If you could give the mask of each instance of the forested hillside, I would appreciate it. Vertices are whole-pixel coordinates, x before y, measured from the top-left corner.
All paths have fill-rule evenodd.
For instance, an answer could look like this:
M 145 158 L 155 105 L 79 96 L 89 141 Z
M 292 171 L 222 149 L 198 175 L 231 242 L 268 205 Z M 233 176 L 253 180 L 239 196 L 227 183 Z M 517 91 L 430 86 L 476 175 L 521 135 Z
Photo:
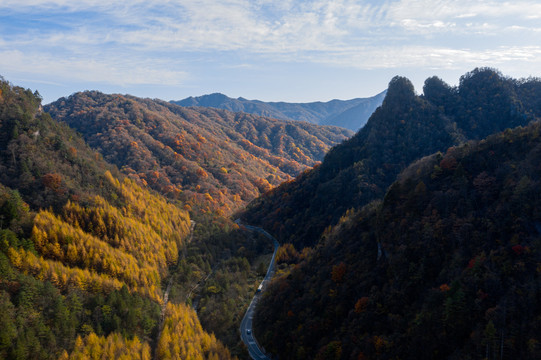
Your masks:
M 436 77 L 426 79 L 423 96 L 417 96 L 409 79 L 397 77 L 390 82 L 386 97 L 381 107 L 376 110 L 367 123 L 354 137 L 331 149 L 320 166 L 306 172 L 296 179 L 268 192 L 250 204 L 242 215 L 246 222 L 261 224 L 284 242 L 291 242 L 298 248 L 315 245 L 326 226 L 335 224 L 348 208 L 359 208 L 373 200 L 382 198 L 387 188 L 401 171 L 413 161 L 437 151 L 443 151 L 468 139 L 479 139 L 498 131 L 529 123 L 541 114 L 539 98 L 541 94 L 541 83 L 538 79 L 516 80 L 505 77 L 493 69 L 477 69 L 461 77 L 458 87 L 453 88 Z
M 348 100 L 333 100 L 326 102 L 296 103 L 278 102 L 267 102 L 256 100 L 249 100 L 242 98 L 234 99 L 219 93 L 187 98 L 179 101 L 172 101 L 172 103 L 182 106 L 189 107 L 208 107 L 228 110 L 235 112 L 242 112 L 285 120 L 289 120 L 306 121 L 314 124 L 338 126 L 356 131 L 364 125 L 370 116 L 383 100 L 385 91 L 372 97 L 366 98 L 359 98 Z
M 185 246 L 190 229 L 190 217 L 180 203 L 173 203 L 126 178 L 94 151 L 70 128 L 55 121 L 41 109 L 39 94 L 10 84 L 0 78 L 0 317 L 0 358 L 119 358 L 122 354 L 148 360 L 153 349 L 157 347 L 157 358 L 166 359 L 184 356 L 182 350 L 198 358 L 230 358 L 229 352 L 212 336 L 203 332 L 193 310 L 183 305 L 170 306 L 165 314 L 164 333 L 169 337 L 157 339 L 163 299 L 163 281 L 178 262 L 181 248 Z M 180 317 L 188 319 L 181 328 L 167 326 L 168 322 Z
M 282 359 L 539 359 L 541 355 L 541 212 L 541 124 L 535 123 L 529 126 L 492 135 L 485 140 L 470 142 L 424 158 L 409 166 L 389 188 L 384 198 L 357 210 L 348 211 L 335 227 L 326 230 L 319 246 L 311 252 L 298 253 L 291 245 L 283 247 L 277 260 L 283 272 L 264 295 L 257 309 L 254 331 L 265 348 Z
M 407 78 L 394 77 L 382 105 L 355 136 L 348 130 L 207 108 L 185 108 L 168 102 L 89 91 L 62 98 L 42 109 L 40 94 L 0 81 L 0 358 L 168 358 L 225 359 L 248 356 L 238 336 L 238 323 L 264 274 L 272 244 L 245 231 L 226 217 L 237 211 L 247 223 L 260 224 L 284 243 L 277 253 L 278 276 L 259 304 L 254 332 L 268 351 L 285 359 L 398 358 L 539 358 L 541 231 L 539 182 L 541 178 L 539 123 L 530 124 L 541 117 L 541 81 L 537 79 L 513 80 L 492 69 L 477 69 L 464 75 L 454 88 L 435 76 L 426 80 L 421 97 Z M 245 204 L 263 193 L 243 211 Z
M 66 123 L 81 133 L 92 147 L 101 152 L 108 161 L 115 164 L 131 178 L 143 185 L 155 189 L 171 198 L 182 199 L 187 209 L 196 208 L 205 211 L 216 210 L 220 213 L 229 214 L 259 195 L 322 160 L 329 148 L 345 139 L 353 133 L 347 130 L 333 127 L 322 127 L 302 122 L 282 121 L 246 114 L 205 108 L 192 109 L 157 100 L 141 99 L 130 96 L 108 95 L 97 92 L 81 92 L 66 98 L 62 98 L 46 107 L 53 117 Z

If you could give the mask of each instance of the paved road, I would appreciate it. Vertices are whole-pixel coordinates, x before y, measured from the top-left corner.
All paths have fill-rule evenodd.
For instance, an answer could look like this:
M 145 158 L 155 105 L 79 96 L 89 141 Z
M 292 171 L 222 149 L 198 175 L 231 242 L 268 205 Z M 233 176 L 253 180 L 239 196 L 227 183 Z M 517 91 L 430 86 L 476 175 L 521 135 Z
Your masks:
M 240 330 L 242 340 L 247 347 L 251 358 L 257 360 L 270 360 L 270 357 L 267 356 L 260 347 L 255 338 L 253 332 L 252 322 L 256 305 L 261 295 L 261 292 L 255 294 L 241 323 Z M 260 228 L 247 225 L 242 225 L 249 230 L 258 232 L 262 234 L 273 241 L 274 247 L 274 252 L 265 277 L 262 282 L 264 292 L 266 285 L 270 280 L 274 274 L 274 261 L 279 244 L 277 240 L 264 230 Z

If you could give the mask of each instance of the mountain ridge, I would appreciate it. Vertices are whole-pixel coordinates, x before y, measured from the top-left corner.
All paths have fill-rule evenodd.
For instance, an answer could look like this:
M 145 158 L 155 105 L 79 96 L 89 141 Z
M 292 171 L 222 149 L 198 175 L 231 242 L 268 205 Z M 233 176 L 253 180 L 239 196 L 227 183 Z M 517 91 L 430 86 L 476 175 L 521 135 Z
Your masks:
M 391 80 L 385 100 L 370 118 L 368 122 L 356 135 L 331 149 L 327 154 L 322 164 L 253 201 L 241 215 L 246 222 L 260 225 L 270 231 L 283 242 L 291 242 L 300 247 L 315 245 L 326 226 L 335 224 L 347 209 L 360 207 L 384 195 L 386 189 L 395 179 L 398 174 L 414 160 L 438 151 L 443 151 L 468 139 L 478 139 L 509 127 L 514 127 L 527 124 L 540 114 L 541 108 L 536 102 L 520 101 L 525 97 L 523 89 L 528 88 L 530 93 L 541 92 L 541 81 L 534 79 L 522 82 L 507 78 L 494 69 L 476 69 L 463 76 L 458 88 L 452 88 L 436 77 L 427 79 L 424 89 L 427 95 L 417 96 L 411 83 L 407 78 L 396 77 Z M 476 98 L 472 93 L 479 92 L 478 88 L 484 88 L 486 92 L 500 95 L 488 97 L 483 91 Z M 443 98 L 436 97 L 439 93 L 446 94 Z
M 224 109 L 236 112 L 243 112 L 285 120 L 305 121 L 316 124 L 338 126 L 346 128 L 355 131 L 362 127 L 372 113 L 381 103 L 385 95 L 386 90 L 374 96 L 366 98 L 357 98 L 349 100 L 341 100 L 335 99 L 325 102 L 320 101 L 305 103 L 271 102 L 266 102 L 258 100 L 251 100 L 241 97 L 235 99 L 220 93 L 216 93 L 194 97 L 190 97 L 180 100 L 171 102 L 181 106 L 192 107 L 210 107 Z
M 196 206 L 208 210 L 218 210 L 228 213 L 265 191 L 317 163 L 331 146 L 351 135 L 351 131 L 342 128 L 318 126 L 304 122 L 286 121 L 212 108 L 188 108 L 159 100 L 142 99 L 126 95 L 109 95 L 98 92 L 80 92 L 59 100 L 44 107 L 56 118 L 66 123 L 82 133 L 88 143 L 101 151 L 106 159 L 115 164 L 131 177 L 171 197 L 182 199 L 190 208 Z
M 151 347 L 158 359 L 177 354 L 227 359 L 232 356 L 216 336 L 242 357 L 235 323 L 242 299 L 250 298 L 257 287 L 258 264 L 269 245 L 245 234 L 225 217 L 262 192 L 241 215 L 248 223 L 261 224 L 283 242 L 276 255 L 279 276 L 261 296 L 253 329 L 267 350 L 281 358 L 324 359 L 363 358 L 506 358 L 512 355 L 529 360 L 541 357 L 540 334 L 541 235 L 540 153 L 541 79 L 514 80 L 486 67 L 465 74 L 454 88 L 435 76 L 426 80 L 422 95 L 417 95 L 409 79 L 397 76 L 391 80 L 384 100 L 357 135 L 333 147 L 352 132 L 219 109 L 182 107 L 168 102 L 93 91 L 77 93 L 47 106 L 54 118 L 43 111 L 39 94 L 0 81 L 0 310 L 4 326 L 0 327 L 0 357 L 70 358 L 83 356 L 91 351 L 150 356 Z M 185 304 L 187 290 L 199 283 L 198 314 Z M 171 282 L 170 304 L 160 313 L 165 279 Z M 158 339 L 156 328 L 161 316 L 165 316 L 163 336 Z M 191 214 L 197 216 L 198 226 L 190 227 Z M 202 330 L 198 318 L 216 337 Z M 300 173 L 297 178 L 267 189 Z

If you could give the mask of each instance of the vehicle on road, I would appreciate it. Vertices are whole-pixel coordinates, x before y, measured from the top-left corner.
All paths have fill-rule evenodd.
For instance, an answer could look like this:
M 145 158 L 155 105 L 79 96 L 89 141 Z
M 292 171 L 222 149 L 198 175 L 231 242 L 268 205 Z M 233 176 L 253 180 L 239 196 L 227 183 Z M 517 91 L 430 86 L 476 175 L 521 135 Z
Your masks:
M 260 296 L 259 295 L 263 292 L 265 282 L 269 282 L 274 273 L 274 268 L 276 255 L 279 245 L 278 241 L 264 230 L 260 228 L 254 227 L 249 225 L 245 225 L 246 230 L 259 232 L 269 239 L 273 241 L 274 247 L 274 252 L 265 277 L 258 287 L 250 304 L 242 320 L 240 327 L 240 333 L 242 341 L 246 346 L 250 356 L 252 359 L 261 360 L 271 360 L 269 356 L 265 354 L 264 350 L 259 347 L 252 331 L 252 321 L 254 314 L 254 310 Z M 237 223 L 240 225 L 240 219 Z

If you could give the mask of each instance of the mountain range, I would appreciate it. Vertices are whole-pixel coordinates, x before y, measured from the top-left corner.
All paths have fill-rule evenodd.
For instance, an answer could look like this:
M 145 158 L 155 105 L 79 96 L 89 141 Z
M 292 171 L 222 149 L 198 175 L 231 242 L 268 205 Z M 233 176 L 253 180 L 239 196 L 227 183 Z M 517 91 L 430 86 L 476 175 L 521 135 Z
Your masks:
M 314 124 L 338 126 L 356 131 L 362 127 L 377 107 L 381 105 L 386 93 L 386 90 L 370 98 L 359 98 L 348 100 L 333 100 L 326 102 L 296 103 L 278 102 L 265 102 L 257 100 L 250 100 L 240 97 L 236 99 L 228 97 L 222 93 L 217 93 L 195 97 L 189 97 L 185 99 L 171 102 L 178 105 L 188 107 L 207 107 L 225 109 L 234 112 L 242 112 L 279 119 L 288 120 L 306 121 Z
M 233 358 L 222 342 L 202 328 L 199 318 L 240 356 L 244 354 L 235 330 L 242 314 L 226 295 L 247 304 L 256 272 L 255 261 L 267 248 L 266 243 L 256 241 L 223 216 L 264 191 L 317 163 L 331 146 L 352 135 L 348 129 L 272 119 L 214 109 L 188 109 L 162 101 L 93 92 L 77 93 L 43 107 L 38 93 L 11 84 L 1 78 L 0 91 L 0 310 L 2 318 L 0 353 L 3 358 L 77 358 L 88 356 L 135 356 L 168 359 L 173 355 L 182 357 Z M 185 303 L 192 295 L 205 294 L 198 317 Z M 216 284 L 194 292 L 189 290 L 202 281 L 202 277 Z M 235 285 L 223 295 L 223 280 Z M 220 268 L 219 279 L 214 270 Z
M 137 98 L 132 96 L 110 95 L 97 92 L 80 92 L 47 105 L 44 109 L 56 119 L 67 124 L 81 133 L 89 145 L 101 153 L 107 161 L 114 164 L 130 177 L 172 198 L 182 199 L 188 209 L 194 207 L 208 211 L 218 210 L 227 214 L 241 207 L 260 194 L 316 164 L 332 146 L 352 135 L 350 130 L 336 127 L 315 125 L 304 122 L 286 121 L 210 108 L 187 108 L 163 101 Z
M 206 99 L 192 98 L 190 108 L 168 102 L 93 91 L 79 92 L 42 107 L 39 93 L 0 81 L 0 358 L 78 359 L 83 358 L 184 358 L 219 359 L 249 358 L 237 334 L 240 322 L 254 294 L 258 297 L 252 333 L 273 357 L 284 359 L 539 359 L 541 355 L 541 166 L 541 79 L 535 78 L 516 80 L 487 67 L 463 74 L 457 86 L 450 86 L 436 76 L 426 79 L 421 96 L 406 77 L 393 77 L 378 107 L 356 134 L 344 128 L 276 118 L 276 113 L 260 116 L 246 112 L 249 101 L 241 98 L 229 103 L 233 111 L 202 106 Z M 282 105 L 282 113 L 303 114 L 318 123 L 349 113 L 356 120 L 361 99 L 342 102 Z M 257 291 L 273 246 L 264 236 L 251 233 L 231 220 L 239 217 L 242 222 L 261 226 L 281 241 L 275 258 L 277 275 L 261 294 Z M 230 98 L 216 95 L 224 103 Z

